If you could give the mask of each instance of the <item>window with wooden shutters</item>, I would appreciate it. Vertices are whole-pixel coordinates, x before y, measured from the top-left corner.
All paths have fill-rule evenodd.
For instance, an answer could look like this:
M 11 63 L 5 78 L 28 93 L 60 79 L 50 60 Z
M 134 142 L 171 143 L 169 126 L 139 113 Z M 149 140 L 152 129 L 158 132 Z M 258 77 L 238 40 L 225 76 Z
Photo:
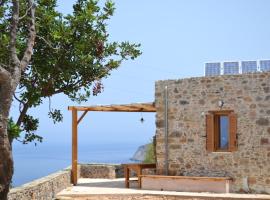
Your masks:
M 236 115 L 233 111 L 229 110 L 230 111 L 210 111 L 206 116 L 206 147 L 207 151 L 212 152 L 227 152 L 236 151 L 237 149 L 237 119 Z

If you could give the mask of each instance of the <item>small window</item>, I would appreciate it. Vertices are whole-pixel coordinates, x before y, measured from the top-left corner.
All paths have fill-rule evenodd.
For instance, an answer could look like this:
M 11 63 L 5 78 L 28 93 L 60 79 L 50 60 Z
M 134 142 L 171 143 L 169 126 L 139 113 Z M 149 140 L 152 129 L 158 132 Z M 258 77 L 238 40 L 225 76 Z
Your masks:
M 211 111 L 206 116 L 206 129 L 207 141 L 206 139 L 207 146 L 207 150 L 210 151 L 217 151 L 215 152 L 222 151 L 235 151 L 236 149 L 237 144 L 236 137 L 236 116 L 233 111 Z
M 214 126 L 216 126 L 215 136 L 216 140 L 216 150 L 224 150 L 224 151 L 228 150 L 229 144 L 229 131 L 228 116 L 226 115 L 216 115 L 215 118 L 216 118 Z

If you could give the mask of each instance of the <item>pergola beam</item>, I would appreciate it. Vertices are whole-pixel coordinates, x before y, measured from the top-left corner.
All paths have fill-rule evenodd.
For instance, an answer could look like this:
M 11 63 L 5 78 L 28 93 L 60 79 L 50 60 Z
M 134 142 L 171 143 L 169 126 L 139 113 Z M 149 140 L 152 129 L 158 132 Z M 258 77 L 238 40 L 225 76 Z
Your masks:
M 156 112 L 156 109 L 154 103 L 135 103 L 133 104 L 114 105 L 105 105 L 87 106 L 70 106 L 69 105 L 68 110 L 87 111 L 95 111 L 114 112 Z

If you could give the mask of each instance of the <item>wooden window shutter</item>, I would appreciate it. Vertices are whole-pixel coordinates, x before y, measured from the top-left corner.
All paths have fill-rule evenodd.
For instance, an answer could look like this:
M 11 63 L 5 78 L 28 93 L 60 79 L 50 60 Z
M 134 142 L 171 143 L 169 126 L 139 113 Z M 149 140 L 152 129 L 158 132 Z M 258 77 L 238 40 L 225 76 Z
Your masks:
M 236 151 L 237 149 L 237 117 L 235 113 L 230 113 L 229 116 L 229 151 Z
M 206 114 L 206 150 L 209 152 L 213 152 L 215 148 L 214 147 L 214 115 L 212 114 Z

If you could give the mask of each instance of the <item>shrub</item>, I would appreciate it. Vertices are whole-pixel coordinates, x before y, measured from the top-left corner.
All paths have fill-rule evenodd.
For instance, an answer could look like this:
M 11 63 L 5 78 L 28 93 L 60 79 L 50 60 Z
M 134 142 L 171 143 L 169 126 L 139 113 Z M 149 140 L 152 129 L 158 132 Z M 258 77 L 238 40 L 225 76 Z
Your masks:
M 153 163 L 157 162 L 155 160 L 155 155 L 154 146 L 153 142 L 149 143 L 149 145 L 148 143 L 146 152 L 145 157 L 143 163 Z

